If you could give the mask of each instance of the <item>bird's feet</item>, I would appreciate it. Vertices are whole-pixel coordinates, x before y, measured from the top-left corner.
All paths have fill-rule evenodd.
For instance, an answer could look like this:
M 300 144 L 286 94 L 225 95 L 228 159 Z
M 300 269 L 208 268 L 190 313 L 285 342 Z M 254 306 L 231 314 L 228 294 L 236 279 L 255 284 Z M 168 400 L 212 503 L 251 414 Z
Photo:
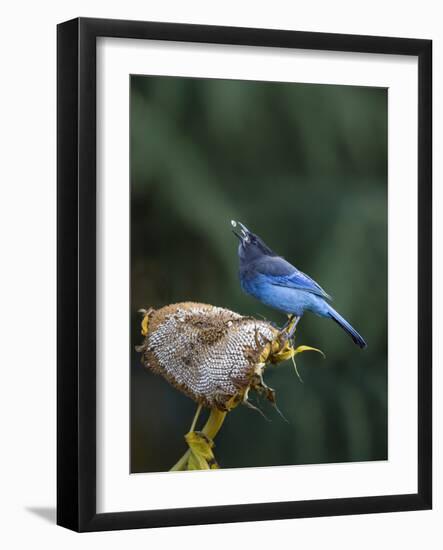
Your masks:
M 292 316 L 290 323 L 287 330 L 289 340 L 290 339 L 294 336 L 299 320 L 300 322 L 301 317 L 297 316 Z
M 294 315 L 290 315 L 289 317 L 288 315 L 288 320 L 285 324 L 280 330 L 280 334 L 283 338 L 284 340 L 289 341 L 292 339 L 295 333 L 297 325 L 301 317 Z
M 291 314 L 292 315 L 288 315 L 288 318 L 285 324 L 280 328 L 280 332 L 282 333 L 286 331 L 291 323 L 295 316 Z

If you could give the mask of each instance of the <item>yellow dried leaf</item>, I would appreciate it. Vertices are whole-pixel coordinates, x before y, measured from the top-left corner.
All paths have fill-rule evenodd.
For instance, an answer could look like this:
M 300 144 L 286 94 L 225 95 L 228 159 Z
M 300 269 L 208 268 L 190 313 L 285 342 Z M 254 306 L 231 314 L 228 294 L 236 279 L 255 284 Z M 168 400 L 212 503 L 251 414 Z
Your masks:
M 188 470 L 218 469 L 218 465 L 215 459 L 212 449 L 214 445 L 213 441 L 200 432 L 190 432 L 185 435 L 185 439 L 191 451 L 187 467 Z
M 294 356 L 300 353 L 302 353 L 306 351 L 314 351 L 321 354 L 324 357 L 322 358 L 326 358 L 325 354 L 320 350 L 320 349 L 305 345 L 301 345 L 294 349 L 293 354 Z
M 149 318 L 148 314 L 147 316 L 146 314 L 142 320 L 141 327 L 141 332 L 142 336 L 146 337 L 148 333 Z

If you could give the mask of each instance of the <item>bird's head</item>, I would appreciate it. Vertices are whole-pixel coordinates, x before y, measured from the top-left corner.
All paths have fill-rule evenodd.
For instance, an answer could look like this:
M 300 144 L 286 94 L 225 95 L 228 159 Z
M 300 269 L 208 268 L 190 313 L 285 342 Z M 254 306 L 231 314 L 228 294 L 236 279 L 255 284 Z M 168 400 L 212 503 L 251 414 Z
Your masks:
M 276 255 L 263 241 L 260 237 L 249 230 L 240 222 L 232 220 L 231 223 L 233 229 L 232 230 L 234 234 L 240 241 L 238 250 L 238 254 L 241 262 L 247 262 L 255 260 L 263 256 L 274 256 Z

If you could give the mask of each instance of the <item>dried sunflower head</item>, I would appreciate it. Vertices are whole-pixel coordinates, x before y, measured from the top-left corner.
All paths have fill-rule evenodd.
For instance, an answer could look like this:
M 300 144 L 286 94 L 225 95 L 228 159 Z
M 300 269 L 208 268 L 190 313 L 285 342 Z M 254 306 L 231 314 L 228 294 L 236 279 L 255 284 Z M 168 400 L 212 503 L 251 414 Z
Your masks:
M 305 351 L 321 351 L 309 346 L 292 347 L 291 320 L 281 332 L 265 321 L 243 316 L 224 308 L 193 302 L 185 302 L 167 306 L 157 310 L 143 310 L 142 328 L 143 342 L 137 349 L 142 355 L 142 363 L 149 369 L 162 376 L 174 386 L 198 403 L 197 411 L 190 430 L 185 437 L 189 449 L 171 469 L 175 471 L 190 469 L 210 469 L 219 468 L 213 453 L 213 439 L 219 430 L 227 413 L 241 402 L 256 409 L 248 400 L 248 393 L 252 389 L 265 396 L 277 409 L 274 391 L 263 382 L 263 369 L 269 363 L 278 363 Z M 210 415 L 202 431 L 196 431 L 196 425 L 202 406 L 210 408 Z
M 154 372 L 162 375 L 174 386 L 198 403 L 210 408 L 215 407 L 221 410 L 230 410 L 246 397 L 248 389 L 257 382 L 257 376 L 261 380 L 261 372 L 273 343 L 279 339 L 279 332 L 267 322 L 240 315 L 230 310 L 205 304 L 186 302 L 167 306 L 157 310 L 152 309 L 145 311 L 142 323 L 142 333 L 145 337 L 143 344 L 136 349 L 141 352 L 143 364 Z

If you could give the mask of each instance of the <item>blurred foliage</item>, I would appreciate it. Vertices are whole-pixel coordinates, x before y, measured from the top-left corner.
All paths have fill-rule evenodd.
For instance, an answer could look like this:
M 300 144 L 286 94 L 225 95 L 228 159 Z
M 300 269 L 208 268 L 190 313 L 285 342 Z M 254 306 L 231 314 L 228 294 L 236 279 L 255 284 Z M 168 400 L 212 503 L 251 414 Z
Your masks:
M 271 421 L 242 406 L 230 413 L 217 439 L 217 456 L 222 468 L 374 460 L 387 459 L 387 90 L 379 88 L 138 76 L 131 76 L 131 442 L 131 472 L 168 470 L 186 450 L 183 434 L 188 431 L 196 405 L 157 376 L 143 369 L 133 347 L 141 342 L 139 308 L 192 300 L 226 307 L 247 315 L 262 316 L 281 325 L 286 318 L 243 294 L 238 283 L 237 242 L 230 230 L 229 220 L 237 218 L 262 237 L 268 245 L 311 276 L 334 297 L 334 305 L 368 341 L 368 350 L 361 351 L 335 324 L 307 313 L 299 324 L 296 343 L 316 346 L 326 352 L 326 361 L 315 354 L 303 354 L 297 364 L 305 383 L 300 384 L 289 361 L 266 370 L 265 381 L 276 389 L 278 405 L 289 422 L 285 422 L 263 402 L 261 406 Z

